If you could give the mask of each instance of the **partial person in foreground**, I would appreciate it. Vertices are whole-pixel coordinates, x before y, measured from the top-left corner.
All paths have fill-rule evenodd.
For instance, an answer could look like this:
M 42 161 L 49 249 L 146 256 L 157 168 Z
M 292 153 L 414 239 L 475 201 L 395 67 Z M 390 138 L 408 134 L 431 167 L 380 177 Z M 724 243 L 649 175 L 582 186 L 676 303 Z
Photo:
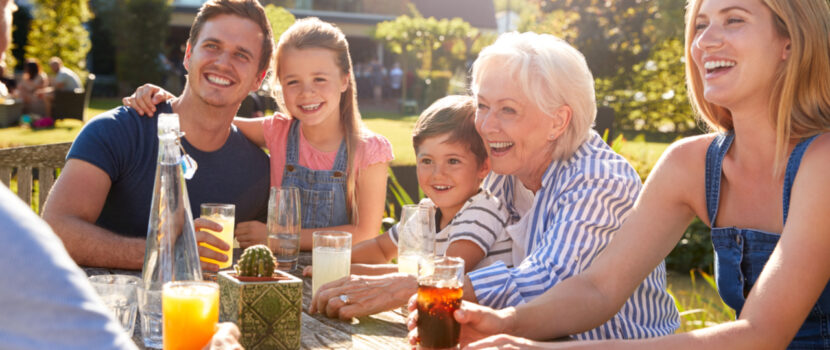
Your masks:
M 436 229 L 435 242 L 435 255 L 459 257 L 465 260 L 465 273 L 498 261 L 512 267 L 512 240 L 505 230 L 508 214 L 503 204 L 487 190 L 480 188 L 481 181 L 490 173 L 486 150 L 474 126 L 475 102 L 471 96 L 447 96 L 435 102 L 421 114 L 414 127 L 412 139 L 416 157 L 416 169 L 419 186 L 427 197 L 420 202 L 421 206 L 434 208 Z M 318 311 L 329 316 L 345 319 L 377 313 L 405 305 L 410 296 L 418 290 L 415 276 L 399 272 L 398 265 L 386 264 L 394 258 L 400 259 L 398 247 L 401 231 L 400 222 L 383 234 L 354 246 L 352 250 L 351 276 L 322 286 L 316 291 L 310 307 L 310 312 Z
M 197 162 L 198 168 L 187 184 L 191 210 L 199 210 L 201 203 L 228 203 L 236 205 L 236 222 L 264 221 L 267 213 L 269 158 L 260 148 L 246 139 L 232 123 L 235 113 L 248 93 L 259 88 L 271 60 L 274 45 L 269 22 L 261 5 L 255 0 L 210 0 L 202 6 L 192 26 L 184 60 L 188 78 L 183 95 L 157 106 L 158 113 L 177 113 L 185 136 L 180 139 L 183 150 Z M 44 206 L 43 217 L 62 239 L 71 256 L 79 265 L 130 269 L 140 269 L 143 263 L 149 212 L 152 199 L 158 150 L 157 119 L 144 118 L 131 108 L 119 107 L 96 117 L 86 124 L 74 142 L 67 156 L 67 162 Z M 197 240 L 223 250 L 231 248 L 220 239 L 205 231 L 197 231 Z M 202 257 L 222 262 L 231 257 L 200 245 L 199 252 Z M 221 225 L 197 218 L 197 225 L 208 225 L 211 230 L 220 231 Z M 218 271 L 218 265 L 202 260 L 202 270 Z
M 0 243 L 4 248 L 4 254 L 0 254 L 0 308 L 0 337 L 3 349 L 79 349 L 137 349 L 131 338 L 109 311 L 88 281 L 86 275 L 71 259 L 58 238 L 45 222 L 4 186 L 0 184 Z M 206 349 L 242 349 L 238 342 L 239 330 L 233 323 L 221 323 Z
M 830 318 L 830 216 L 826 215 L 830 204 L 830 135 L 830 55 L 830 6 L 827 1 L 799 0 L 694 0 L 689 3 L 686 27 L 686 73 L 694 110 L 716 133 L 682 139 L 666 150 L 649 177 L 634 210 L 615 238 L 588 269 L 548 291 L 531 303 L 497 311 L 465 303 L 455 316 L 462 324 L 467 341 L 500 332 L 533 339 L 547 339 L 568 335 L 601 323 L 613 315 L 652 268 L 671 251 L 695 215 L 712 227 L 717 282 L 721 298 L 739 314 L 735 321 L 686 333 L 639 341 L 540 343 L 504 334 L 472 343 L 472 349 L 499 347 L 653 349 L 828 349 Z

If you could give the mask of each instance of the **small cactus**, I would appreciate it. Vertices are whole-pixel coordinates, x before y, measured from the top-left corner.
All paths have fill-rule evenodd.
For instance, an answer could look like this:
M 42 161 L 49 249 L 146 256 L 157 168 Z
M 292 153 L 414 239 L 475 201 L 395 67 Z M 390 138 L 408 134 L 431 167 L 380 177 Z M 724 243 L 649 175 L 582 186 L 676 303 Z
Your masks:
M 235 266 L 235 270 L 239 276 L 254 277 L 269 277 L 273 276 L 276 260 L 267 246 L 261 244 L 252 246 L 245 249 L 238 262 Z

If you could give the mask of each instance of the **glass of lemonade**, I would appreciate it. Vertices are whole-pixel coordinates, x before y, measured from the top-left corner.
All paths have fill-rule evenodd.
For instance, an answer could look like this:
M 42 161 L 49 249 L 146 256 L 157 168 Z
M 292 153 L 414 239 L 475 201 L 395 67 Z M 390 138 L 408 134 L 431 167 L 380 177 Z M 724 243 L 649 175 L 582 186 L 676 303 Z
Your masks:
M 399 223 L 397 227 L 398 233 L 398 255 L 397 259 L 399 272 L 410 274 L 417 277 L 419 274 L 419 265 L 423 265 L 431 261 L 434 255 L 435 245 L 435 229 L 434 208 L 430 206 L 418 205 L 403 205 Z
M 163 348 L 168 350 L 189 349 L 202 349 L 210 340 L 214 333 L 218 320 L 219 298 L 219 286 L 214 282 L 192 281 L 178 281 L 164 283 L 162 294 L 163 324 Z
M 313 236 L 312 263 L 312 290 L 314 295 L 319 287 L 327 283 L 350 275 L 351 253 L 351 242 L 352 238 L 350 233 L 339 231 L 314 231 Z
M 228 250 L 221 250 L 205 243 L 199 243 L 200 245 L 218 252 L 224 253 L 228 256 L 228 260 L 224 262 L 220 262 L 212 259 L 204 258 L 200 258 L 201 260 L 219 265 L 219 268 L 222 269 L 230 267 L 232 263 L 232 251 L 234 243 L 235 204 L 207 203 L 203 203 L 201 206 L 201 217 L 212 221 L 222 225 L 222 231 L 218 232 L 206 229 L 204 230 L 219 238 L 230 247 Z
M 421 348 L 439 349 L 458 348 L 461 325 L 454 318 L 452 313 L 460 307 L 463 294 L 464 268 L 464 259 L 452 257 L 435 257 L 432 264 L 433 270 L 423 274 L 418 279 L 417 306 L 418 312 L 417 325 Z

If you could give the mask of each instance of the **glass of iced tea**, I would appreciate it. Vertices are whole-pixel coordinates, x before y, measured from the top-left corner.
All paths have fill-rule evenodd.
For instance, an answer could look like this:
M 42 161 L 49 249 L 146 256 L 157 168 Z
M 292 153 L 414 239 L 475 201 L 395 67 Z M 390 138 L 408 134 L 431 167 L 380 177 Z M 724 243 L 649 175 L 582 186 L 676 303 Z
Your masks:
M 463 293 L 464 269 L 464 259 L 453 257 L 436 257 L 433 261 L 433 270 L 422 274 L 418 279 L 417 307 L 418 313 L 417 325 L 421 349 L 454 349 L 458 347 L 461 326 L 453 317 L 453 312 L 460 307 Z

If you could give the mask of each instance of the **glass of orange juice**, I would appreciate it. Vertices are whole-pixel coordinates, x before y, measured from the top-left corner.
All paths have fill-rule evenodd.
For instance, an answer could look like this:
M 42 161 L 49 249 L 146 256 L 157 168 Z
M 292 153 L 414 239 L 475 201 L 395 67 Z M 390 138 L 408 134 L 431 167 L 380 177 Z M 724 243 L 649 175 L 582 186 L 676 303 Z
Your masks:
M 218 320 L 219 298 L 219 287 L 215 282 L 193 281 L 176 281 L 164 283 L 162 292 L 163 348 L 167 350 L 179 350 L 202 349 L 210 340 L 214 333 Z
M 232 251 L 234 244 L 235 204 L 208 203 L 203 203 L 201 206 L 201 217 L 208 219 L 219 224 L 223 227 L 221 232 L 204 229 L 208 232 L 219 238 L 229 245 L 229 250 L 221 250 L 205 243 L 200 243 L 200 245 L 207 247 L 215 251 L 223 253 L 228 256 L 228 260 L 224 262 L 220 262 L 212 259 L 200 258 L 204 261 L 217 264 L 222 269 L 230 267 L 232 258 Z

